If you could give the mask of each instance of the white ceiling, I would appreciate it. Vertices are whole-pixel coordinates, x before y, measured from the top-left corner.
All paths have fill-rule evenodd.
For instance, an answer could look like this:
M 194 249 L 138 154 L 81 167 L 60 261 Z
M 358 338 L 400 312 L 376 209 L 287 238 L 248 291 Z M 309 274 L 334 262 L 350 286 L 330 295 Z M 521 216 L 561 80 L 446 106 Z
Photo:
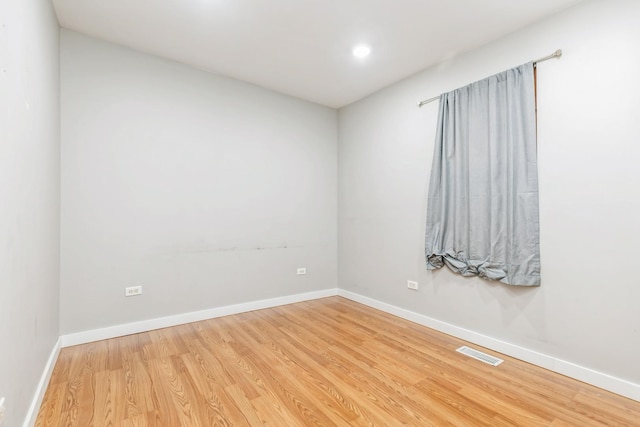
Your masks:
M 205 70 L 248 82 L 283 93 L 335 108 L 346 105 L 416 72 L 505 35 L 578 2 L 579 0 L 245 0 L 53 0 L 61 26 L 108 41 L 177 61 Z M 368 43 L 372 49 L 371 55 L 362 61 L 354 58 L 350 52 L 356 43 Z

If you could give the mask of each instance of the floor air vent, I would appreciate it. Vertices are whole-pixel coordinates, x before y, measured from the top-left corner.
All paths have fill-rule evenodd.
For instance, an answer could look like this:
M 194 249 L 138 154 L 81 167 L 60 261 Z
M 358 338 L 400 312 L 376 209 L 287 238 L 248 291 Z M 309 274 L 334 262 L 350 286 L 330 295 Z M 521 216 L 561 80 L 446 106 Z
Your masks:
M 503 362 L 503 360 L 479 351 L 473 349 L 466 346 L 462 346 L 456 350 L 456 351 L 478 360 L 493 366 L 497 366 Z

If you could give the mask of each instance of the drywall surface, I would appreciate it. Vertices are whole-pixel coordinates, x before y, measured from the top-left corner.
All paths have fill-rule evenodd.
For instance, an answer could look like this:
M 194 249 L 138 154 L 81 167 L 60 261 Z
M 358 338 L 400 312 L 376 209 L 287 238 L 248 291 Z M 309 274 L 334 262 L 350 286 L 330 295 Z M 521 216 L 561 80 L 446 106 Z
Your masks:
M 23 422 L 50 354 L 58 338 L 59 298 L 59 155 L 60 146 L 59 119 L 58 25 L 50 2 L 35 0 L 11 0 L 0 2 L 0 397 L 4 397 L 7 410 L 4 426 L 18 426 Z
M 640 258 L 640 145 L 637 140 L 640 133 L 640 59 L 636 46 L 640 36 L 640 1 L 594 1 L 586 2 L 506 38 L 469 53 L 452 55 L 453 59 L 418 74 L 339 111 L 339 287 L 467 329 L 640 384 L 640 309 L 640 287 L 636 269 Z M 538 70 L 538 138 L 541 238 L 542 285 L 538 288 L 520 288 L 459 276 L 446 269 L 427 273 L 424 258 L 426 199 L 439 103 L 435 102 L 418 109 L 415 103 L 561 49 L 565 52 L 561 59 L 540 63 Z M 419 281 L 419 291 L 407 290 L 407 280 Z
M 337 111 L 97 40 L 63 29 L 61 33 L 62 194 L 61 227 L 61 333 L 65 334 L 165 316 L 337 287 Z M 125 287 L 141 285 L 143 295 L 125 298 Z M 297 267 L 306 267 L 307 275 L 296 275 Z

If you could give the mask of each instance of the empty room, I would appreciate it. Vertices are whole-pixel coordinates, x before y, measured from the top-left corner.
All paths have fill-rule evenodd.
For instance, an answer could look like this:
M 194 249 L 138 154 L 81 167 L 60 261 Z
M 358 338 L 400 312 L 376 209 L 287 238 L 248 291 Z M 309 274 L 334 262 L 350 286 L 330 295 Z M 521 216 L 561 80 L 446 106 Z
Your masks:
M 1 0 L 0 9 L 0 427 L 91 426 L 640 426 L 640 287 L 635 260 L 640 259 L 640 2 L 635 0 L 372 0 Z

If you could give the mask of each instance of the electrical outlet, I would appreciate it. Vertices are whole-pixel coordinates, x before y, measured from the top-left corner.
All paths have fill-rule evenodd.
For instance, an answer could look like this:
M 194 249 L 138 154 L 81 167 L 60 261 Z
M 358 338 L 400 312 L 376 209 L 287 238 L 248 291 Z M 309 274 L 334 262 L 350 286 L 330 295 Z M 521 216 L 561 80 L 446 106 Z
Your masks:
M 306 275 L 306 268 L 302 267 L 303 268 L 297 268 L 297 275 Z
M 418 282 L 408 280 L 407 282 L 407 286 L 409 289 L 416 290 L 418 289 Z
M 125 297 L 129 297 L 139 295 L 143 294 L 142 293 L 142 286 L 132 286 L 134 287 L 129 287 L 125 288 Z
M 0 426 L 2 425 L 4 421 L 5 415 L 6 410 L 4 405 L 5 399 L 3 396 L 1 399 L 0 397 Z

